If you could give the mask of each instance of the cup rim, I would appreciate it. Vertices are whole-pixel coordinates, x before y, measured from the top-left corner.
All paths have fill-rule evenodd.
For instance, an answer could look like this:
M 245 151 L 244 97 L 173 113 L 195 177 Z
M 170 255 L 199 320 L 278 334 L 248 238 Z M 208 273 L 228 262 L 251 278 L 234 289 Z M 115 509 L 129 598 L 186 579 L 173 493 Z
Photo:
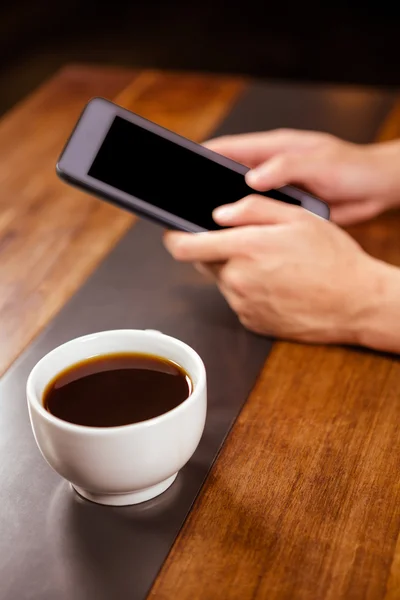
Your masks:
M 57 346 L 42 357 L 31 370 L 27 380 L 26 389 L 28 405 L 34 409 L 48 422 L 66 431 L 81 432 L 91 435 L 111 435 L 117 432 L 123 433 L 156 425 L 160 422 L 173 417 L 195 401 L 206 385 L 206 372 L 204 362 L 196 351 L 190 346 L 177 338 L 152 329 L 117 329 L 115 330 L 107 330 L 88 334 L 74 338 Z M 162 336 L 170 339 L 174 343 L 184 347 L 186 351 L 193 358 L 197 365 L 199 375 L 197 384 L 193 386 L 193 391 L 182 403 L 166 412 L 147 420 L 129 424 L 107 427 L 82 425 L 65 421 L 47 411 L 43 405 L 34 388 L 34 384 L 37 373 L 45 362 L 51 359 L 62 348 L 73 345 L 93 337 L 109 337 L 114 334 L 133 335 L 137 333 Z M 70 366 L 74 365 L 73 360 Z

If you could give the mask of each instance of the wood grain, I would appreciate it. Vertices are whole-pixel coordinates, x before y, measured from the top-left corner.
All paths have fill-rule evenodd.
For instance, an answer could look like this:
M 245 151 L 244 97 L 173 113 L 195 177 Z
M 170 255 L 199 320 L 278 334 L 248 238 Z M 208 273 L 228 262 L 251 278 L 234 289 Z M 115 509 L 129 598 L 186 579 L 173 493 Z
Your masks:
M 149 596 L 162 599 L 321 599 L 394 599 L 400 597 L 400 488 L 397 475 L 400 458 L 399 413 L 400 363 L 392 357 L 351 349 L 316 347 L 277 343 L 209 478 Z M 245 85 L 241 82 L 227 78 L 79 67 L 69 67 L 0 121 L 0 369 L 2 373 L 59 309 L 132 223 L 132 217 L 60 184 L 54 174 L 54 163 L 67 134 L 83 105 L 92 95 L 105 95 L 159 123 L 195 139 L 207 137 Z M 393 213 L 351 231 L 370 252 L 395 264 L 400 264 L 398 213 Z M 394 111 L 381 133 L 385 140 L 396 131 L 400 114 Z
M 206 137 L 223 116 L 242 89 L 243 84 L 239 79 L 185 74 L 137 73 L 127 70 L 74 66 L 65 69 L 1 120 L 0 128 L 0 374 L 4 372 L 15 358 L 51 319 L 133 223 L 133 217 L 105 203 L 74 190 L 59 181 L 55 174 L 55 162 L 70 131 L 85 103 L 95 95 L 111 98 L 144 116 L 195 140 Z
M 400 368 L 393 360 L 357 351 L 279 343 L 275 347 L 261 376 L 216 464 L 201 496 L 167 562 L 153 591 L 154 598 L 174 598 L 174 590 L 179 590 L 179 599 L 246 598 L 291 599 L 383 598 L 400 524 L 400 488 L 396 474 L 400 456 L 400 439 L 397 432 L 400 409 L 398 398 Z
M 309 346 L 280 342 L 275 344 L 257 384 L 238 419 L 196 503 L 149 596 L 158 600 L 266 599 L 271 600 L 349 599 L 390 600 L 400 598 L 400 485 L 399 481 L 400 447 L 399 423 L 400 364 L 397 358 L 354 349 Z M 352 228 L 351 232 L 371 254 L 400 266 L 400 212 L 391 212 L 369 223 Z M 389 132 L 400 132 L 400 111 L 390 113 L 390 121 L 381 128 L 388 140 Z

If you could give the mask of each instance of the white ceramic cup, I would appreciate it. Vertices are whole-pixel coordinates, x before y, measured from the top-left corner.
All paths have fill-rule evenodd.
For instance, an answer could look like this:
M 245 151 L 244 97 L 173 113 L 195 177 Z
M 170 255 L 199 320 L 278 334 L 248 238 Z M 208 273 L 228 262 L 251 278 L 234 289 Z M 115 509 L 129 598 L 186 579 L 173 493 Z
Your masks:
M 118 506 L 138 503 L 154 498 L 166 490 L 174 481 L 179 471 L 189 460 L 199 444 L 205 425 L 207 399 L 205 367 L 199 355 L 190 347 L 177 339 L 152 330 L 117 330 L 97 333 L 72 340 L 56 348 L 41 359 L 32 370 L 27 381 L 27 395 L 29 412 L 35 439 L 44 458 L 61 476 L 68 480 L 80 495 L 97 503 Z M 169 359 L 179 364 L 189 375 L 193 384 L 193 392 L 184 402 L 168 412 L 149 420 L 124 426 L 104 428 L 81 426 L 64 421 L 52 415 L 43 407 L 43 393 L 48 383 L 59 373 L 70 366 L 90 357 L 118 352 L 140 352 L 152 354 Z

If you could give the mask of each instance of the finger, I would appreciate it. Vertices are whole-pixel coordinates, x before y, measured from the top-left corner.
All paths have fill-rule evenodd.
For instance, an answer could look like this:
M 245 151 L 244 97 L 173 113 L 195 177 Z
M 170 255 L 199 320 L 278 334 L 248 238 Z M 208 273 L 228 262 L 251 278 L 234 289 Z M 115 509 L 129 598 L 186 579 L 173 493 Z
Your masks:
M 218 224 L 226 226 L 267 225 L 273 225 L 293 222 L 310 217 L 308 213 L 302 208 L 264 197 L 255 195 L 251 195 L 237 202 L 219 207 L 213 213 L 213 218 Z
M 378 215 L 381 211 L 379 203 L 375 201 L 365 202 L 361 201 L 359 202 L 352 202 L 348 204 L 344 204 L 336 205 L 331 207 L 331 220 L 342 226 L 351 225 L 371 219 Z
M 312 190 L 316 184 L 319 171 L 316 158 L 309 154 L 291 153 L 278 155 L 264 162 L 257 167 L 246 174 L 246 181 L 249 186 L 258 191 L 265 191 L 269 189 L 279 188 L 290 183 L 305 187 Z
M 245 253 L 251 241 L 251 237 L 253 233 L 250 228 L 236 228 L 223 231 L 210 232 L 193 234 L 189 233 L 167 232 L 164 237 L 164 243 L 167 249 L 175 259 L 184 262 L 224 262 L 234 256 L 238 256 Z
M 275 155 L 288 152 L 300 151 L 314 147 L 316 144 L 321 142 L 326 135 L 321 133 L 288 129 L 280 129 L 267 132 L 261 132 L 229 136 L 225 136 L 204 142 L 205 147 L 246 165 L 250 167 L 254 167 Z

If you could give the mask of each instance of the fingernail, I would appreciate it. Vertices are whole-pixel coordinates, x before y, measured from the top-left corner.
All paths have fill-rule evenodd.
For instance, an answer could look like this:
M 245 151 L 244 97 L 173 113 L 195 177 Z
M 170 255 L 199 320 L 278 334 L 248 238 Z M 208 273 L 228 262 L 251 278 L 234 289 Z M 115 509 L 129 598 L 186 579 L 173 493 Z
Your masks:
M 218 219 L 226 221 L 233 217 L 234 213 L 235 213 L 235 209 L 234 205 L 226 205 L 228 206 L 223 206 L 216 208 L 213 212 L 213 217 L 217 218 Z

